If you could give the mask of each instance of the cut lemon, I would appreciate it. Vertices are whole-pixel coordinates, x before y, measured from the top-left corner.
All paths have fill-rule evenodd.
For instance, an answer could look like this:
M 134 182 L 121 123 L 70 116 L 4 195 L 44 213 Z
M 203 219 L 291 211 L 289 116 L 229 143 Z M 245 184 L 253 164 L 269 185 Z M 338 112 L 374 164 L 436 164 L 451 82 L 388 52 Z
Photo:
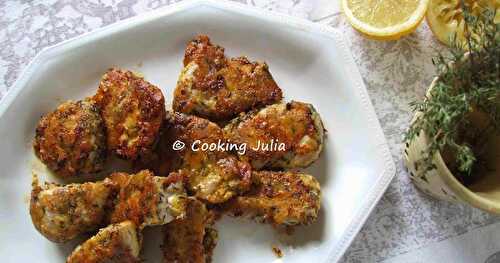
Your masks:
M 464 41 L 464 31 L 465 23 L 463 15 L 463 10 L 461 4 L 461 0 L 430 0 L 429 7 L 426 17 L 427 23 L 437 39 L 446 45 L 450 45 L 450 40 L 456 32 L 457 41 L 461 42 Z M 500 23 L 500 0 L 465 0 L 464 3 L 466 5 L 473 15 L 477 15 L 484 11 L 484 8 L 496 9 L 495 23 Z
M 382 40 L 392 40 L 397 39 L 414 31 L 424 18 L 429 0 L 342 0 L 342 8 L 347 19 L 354 28 L 371 38 Z

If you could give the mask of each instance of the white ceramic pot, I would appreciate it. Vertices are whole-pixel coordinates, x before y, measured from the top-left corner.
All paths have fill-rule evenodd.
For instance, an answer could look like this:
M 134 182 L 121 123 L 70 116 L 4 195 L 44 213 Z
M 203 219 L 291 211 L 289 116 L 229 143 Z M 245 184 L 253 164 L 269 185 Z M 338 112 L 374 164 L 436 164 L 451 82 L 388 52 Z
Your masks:
M 429 143 L 429 139 L 425 132 L 421 132 L 419 136 L 412 141 L 405 143 L 404 152 L 404 161 L 409 173 L 410 177 L 416 186 L 425 193 L 442 200 L 464 203 L 491 213 L 500 214 L 500 146 L 500 140 L 497 136 L 492 139 L 488 152 L 489 160 L 486 161 L 493 166 L 493 170 L 484 174 L 477 182 L 467 187 L 462 184 L 449 170 L 439 152 L 433 157 L 433 163 L 436 168 L 432 170 L 425 172 L 423 168 L 418 167 L 417 161 L 421 159 L 424 151 L 428 148 Z M 437 77 L 432 83 L 429 89 L 428 94 L 437 81 Z M 422 113 L 416 113 L 415 118 Z

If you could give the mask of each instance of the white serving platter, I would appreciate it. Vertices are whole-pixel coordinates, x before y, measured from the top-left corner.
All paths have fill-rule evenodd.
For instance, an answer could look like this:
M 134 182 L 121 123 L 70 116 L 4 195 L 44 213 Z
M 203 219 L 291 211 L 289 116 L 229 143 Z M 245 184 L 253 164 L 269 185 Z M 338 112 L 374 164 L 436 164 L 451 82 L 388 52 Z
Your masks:
M 245 55 L 254 60 L 266 61 L 275 79 L 284 92 L 286 98 L 312 103 L 321 115 L 328 131 L 326 146 L 319 160 L 307 170 L 320 181 L 322 188 L 322 208 L 318 221 L 311 226 L 298 228 L 292 236 L 277 233 L 270 227 L 239 219 L 223 218 L 216 226 L 219 231 L 219 240 L 213 262 L 335 262 L 339 260 L 367 218 L 395 174 L 395 167 L 379 124 L 361 77 L 341 33 L 332 28 L 312 23 L 308 21 L 255 9 L 235 3 L 208 1 L 190 1 L 173 5 L 117 23 L 43 50 L 30 64 L 0 104 L 0 168 L 0 258 L 2 262 L 62 262 L 74 247 L 77 241 L 62 245 L 52 243 L 41 236 L 32 225 L 28 208 L 32 171 L 42 175 L 48 173 L 34 156 L 31 145 L 36 123 L 42 115 L 52 110 L 64 100 L 82 98 L 95 92 L 98 81 L 107 68 L 117 66 L 143 73 L 146 79 L 161 87 L 169 105 L 181 66 L 184 48 L 187 42 L 199 33 L 209 35 L 214 43 L 222 45 L 230 56 Z M 161 243 L 160 228 L 150 228 L 145 231 L 144 257 L 147 262 L 161 262 L 159 247 Z M 281 248 L 285 256 L 279 260 L 272 251 L 272 245 Z M 56 180 L 50 176 L 45 176 L 46 180 Z

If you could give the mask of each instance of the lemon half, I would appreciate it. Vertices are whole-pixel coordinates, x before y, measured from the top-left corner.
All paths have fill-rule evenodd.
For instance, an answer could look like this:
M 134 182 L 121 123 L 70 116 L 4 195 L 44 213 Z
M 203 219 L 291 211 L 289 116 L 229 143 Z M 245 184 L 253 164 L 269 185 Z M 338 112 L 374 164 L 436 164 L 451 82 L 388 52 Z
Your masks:
M 383 40 L 392 40 L 397 39 L 414 31 L 424 18 L 429 0 L 342 0 L 342 8 L 347 19 L 354 28 L 369 37 L 374 39 Z
M 429 7 L 426 17 L 427 22 L 432 32 L 439 41 L 447 45 L 450 45 L 450 41 L 455 32 L 458 41 L 461 42 L 465 41 L 464 34 L 464 30 L 465 24 L 462 7 L 460 1 L 462 0 L 430 0 Z M 484 8 L 496 9 L 495 23 L 500 23 L 500 0 L 465 0 L 464 3 L 469 9 L 473 15 L 477 15 L 484 11 Z

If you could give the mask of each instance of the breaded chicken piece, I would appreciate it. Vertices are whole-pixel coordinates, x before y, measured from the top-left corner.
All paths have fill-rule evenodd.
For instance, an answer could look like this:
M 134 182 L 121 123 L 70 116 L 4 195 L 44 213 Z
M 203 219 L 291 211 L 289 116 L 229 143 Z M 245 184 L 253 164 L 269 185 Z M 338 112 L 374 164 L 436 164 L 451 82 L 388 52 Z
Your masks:
M 236 216 L 248 216 L 262 222 L 266 222 L 278 226 L 308 225 L 316 220 L 320 207 L 320 185 L 316 179 L 311 175 L 289 171 L 283 172 L 260 171 L 252 173 L 253 185 L 250 191 L 229 201 L 226 205 L 227 211 Z
M 202 168 L 205 160 L 212 159 L 218 159 L 227 156 L 227 154 L 219 151 L 192 151 L 191 146 L 195 141 L 199 140 L 198 146 L 202 143 L 217 143 L 218 140 L 223 140 L 223 136 L 222 129 L 216 124 L 200 117 L 174 112 L 167 111 L 159 142 L 152 158 L 146 158 L 139 160 L 136 166 L 143 169 L 151 169 L 158 175 L 165 176 L 176 170 L 183 168 L 191 170 Z M 184 148 L 176 150 L 173 149 L 173 145 L 177 141 L 184 143 Z
M 95 94 L 94 99 L 102 109 L 102 115 L 105 122 L 107 134 L 107 144 L 110 150 L 114 152 L 122 158 L 134 160 L 143 155 L 146 155 L 150 153 L 157 138 L 163 120 L 165 116 L 165 105 L 163 94 L 159 88 L 146 81 L 141 77 L 130 71 L 115 69 L 109 69 L 102 78 L 96 96 Z
M 202 162 L 202 167 L 190 170 L 188 169 L 181 169 L 178 173 L 187 179 L 187 188 L 197 197 L 213 204 L 222 203 L 239 194 L 247 191 L 249 187 L 251 170 L 248 163 L 240 161 L 235 156 L 228 156 L 217 160 L 209 159 Z
M 227 140 L 233 143 L 247 145 L 247 150 L 241 157 L 251 163 L 252 167 L 257 170 L 264 168 L 289 168 L 306 167 L 318 159 L 323 147 L 324 137 L 324 128 L 320 117 L 311 104 L 293 101 L 288 103 L 281 103 L 268 106 L 260 110 L 244 114 L 230 122 L 224 129 L 224 135 Z M 281 143 L 283 147 L 279 148 Z
M 115 223 L 129 220 L 133 222 L 142 229 L 144 226 L 161 225 L 168 223 L 177 218 L 184 218 L 186 209 L 186 198 L 187 198 L 181 177 L 169 176 L 171 177 L 158 177 L 148 170 L 143 170 L 133 175 L 129 175 L 124 173 L 115 173 L 110 176 L 110 180 L 117 184 L 120 190 L 116 199 L 114 208 L 110 218 L 111 223 Z
M 224 48 L 212 44 L 207 36 L 201 35 L 189 43 L 185 50 L 184 67 L 178 80 L 174 94 L 173 107 L 175 111 L 191 114 L 206 118 L 212 121 L 219 121 L 228 120 L 240 113 L 255 108 L 278 102 L 282 99 L 282 92 L 273 79 L 269 71 L 267 64 L 259 62 L 250 62 L 247 58 L 243 57 L 228 59 L 224 56 Z
M 140 167 L 152 169 L 162 175 L 175 171 L 175 174 L 185 178 L 187 189 L 197 197 L 211 203 L 219 203 L 224 202 L 234 196 L 246 191 L 250 185 L 251 170 L 248 163 L 240 161 L 228 152 L 224 151 L 205 151 L 201 150 L 201 145 L 205 143 L 216 143 L 223 140 L 223 133 L 221 128 L 216 124 L 205 119 L 180 113 L 174 113 L 168 112 L 163 133 L 159 143 L 159 147 L 153 160 L 145 163 L 139 164 Z M 173 150 L 173 145 L 176 140 L 183 142 L 186 146 L 181 150 Z M 195 150 L 191 149 L 194 142 Z
M 77 247 L 67 259 L 66 263 L 135 263 L 141 262 L 139 255 L 142 241 L 139 231 L 133 222 L 129 221 L 125 221 L 120 223 L 110 225 L 102 229 L 94 236 Z
M 30 211 L 33 223 L 38 231 L 51 241 L 58 242 L 64 242 L 72 239 L 83 233 L 95 230 L 107 223 L 116 223 L 129 220 L 141 228 L 152 225 L 163 225 L 175 219 L 185 217 L 186 195 L 183 185 L 183 178 L 173 176 L 167 177 L 157 177 L 148 171 L 142 171 L 136 174 L 116 173 L 102 181 L 61 186 L 54 184 L 47 184 L 43 187 L 39 186 L 37 178 L 33 183 L 33 189 L 31 194 Z
M 208 211 L 203 203 L 194 198 L 190 198 L 188 204 L 186 217 L 183 219 L 176 220 L 166 225 L 164 228 L 165 237 L 163 246 L 164 262 L 167 263 L 173 262 L 180 263 L 202 263 L 211 262 L 212 253 L 216 243 L 217 235 L 215 229 L 211 228 L 213 221 L 213 215 Z
M 100 110 L 93 101 L 87 99 L 75 102 L 68 101 L 62 104 L 54 111 L 44 116 L 37 125 L 34 143 L 35 154 L 53 171 L 58 175 L 62 177 L 68 177 L 77 175 L 81 173 L 92 173 L 101 170 L 106 157 L 106 140 L 104 123 L 100 115 Z
M 37 230 L 48 239 L 54 242 L 65 242 L 74 238 L 83 233 L 96 230 L 105 223 L 108 209 L 110 209 L 112 201 L 117 190 L 115 186 L 109 179 L 99 182 L 91 182 L 80 184 L 71 184 L 63 186 L 55 184 L 47 184 L 40 186 L 36 176 L 33 181 L 33 187 L 31 195 L 30 210 L 32 221 Z

